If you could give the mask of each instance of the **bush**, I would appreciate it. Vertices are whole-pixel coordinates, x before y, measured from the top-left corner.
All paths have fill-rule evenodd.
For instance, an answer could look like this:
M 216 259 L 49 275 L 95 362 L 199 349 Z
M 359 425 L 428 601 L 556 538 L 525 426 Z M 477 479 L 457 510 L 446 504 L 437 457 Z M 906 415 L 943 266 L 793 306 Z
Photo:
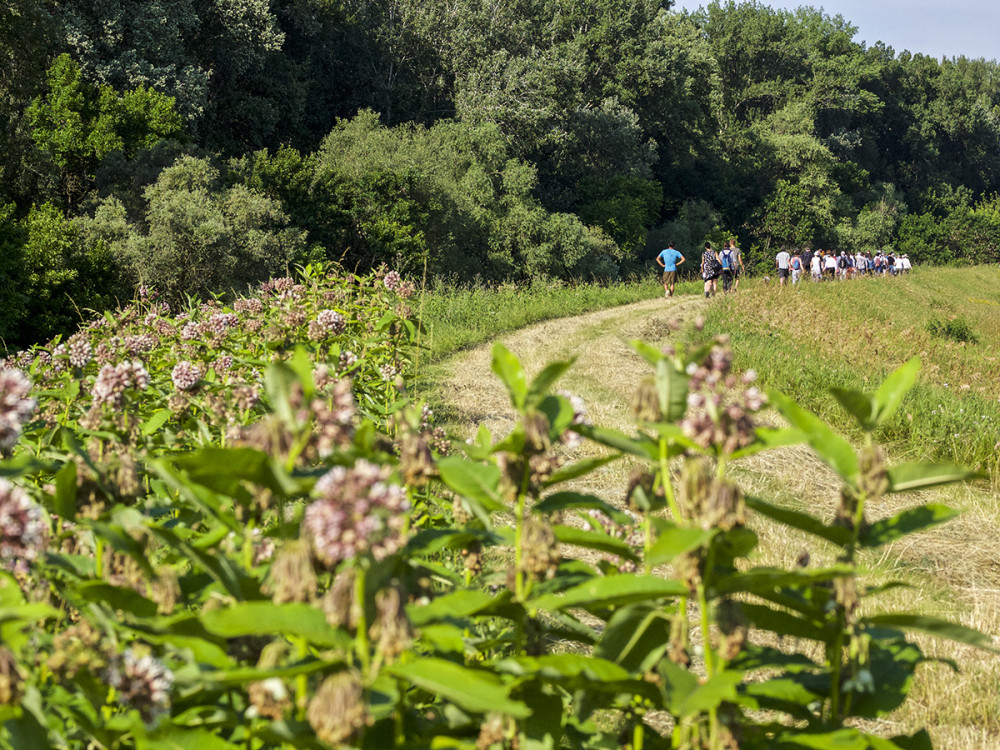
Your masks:
M 959 316 L 945 320 L 934 318 L 927 322 L 927 329 L 932 335 L 963 343 L 978 343 L 978 338 L 964 317 Z

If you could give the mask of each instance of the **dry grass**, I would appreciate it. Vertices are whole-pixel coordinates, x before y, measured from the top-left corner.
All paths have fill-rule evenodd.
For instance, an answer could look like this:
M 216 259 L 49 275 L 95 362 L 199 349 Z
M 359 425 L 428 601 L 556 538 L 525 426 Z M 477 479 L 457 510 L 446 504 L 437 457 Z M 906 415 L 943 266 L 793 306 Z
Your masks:
M 913 536 L 864 556 L 867 584 L 895 579 L 906 582 L 910 588 L 889 590 L 868 606 L 883 611 L 903 610 L 946 617 L 994 636 L 1000 635 L 1000 570 L 995 541 L 1000 535 L 1000 506 L 995 495 L 983 487 L 965 487 L 885 498 L 870 514 L 872 521 L 923 502 L 943 502 L 964 511 L 960 517 L 929 532 Z M 645 363 L 626 344 L 634 337 L 655 345 L 666 343 L 670 334 L 669 320 L 691 318 L 703 308 L 703 299 L 654 300 L 582 316 L 545 323 L 502 337 L 503 342 L 522 362 L 530 377 L 553 360 L 578 358 L 559 385 L 582 395 L 593 423 L 630 431 L 628 408 L 637 383 L 649 372 Z M 896 713 L 865 728 L 886 736 L 926 726 L 940 749 L 1000 748 L 1000 659 L 975 649 L 927 638 L 918 639 L 928 654 L 959 663 L 960 674 L 943 664 L 928 664 L 919 669 L 910 700 Z M 732 470 L 746 492 L 763 496 L 822 517 L 831 517 L 839 492 L 837 480 L 805 445 L 765 453 L 737 463 Z M 456 434 L 471 435 L 483 423 L 497 436 L 509 431 L 514 416 L 505 391 L 491 372 L 489 345 L 457 355 L 447 364 L 448 377 L 442 384 Z M 751 522 L 761 540 L 753 564 L 789 566 L 803 549 L 808 549 L 815 564 L 832 562 L 834 550 L 821 541 L 758 517 Z M 589 475 L 575 489 L 596 494 L 619 506 L 631 466 L 620 460 Z M 600 446 L 585 446 L 582 450 L 597 456 L 604 451 Z

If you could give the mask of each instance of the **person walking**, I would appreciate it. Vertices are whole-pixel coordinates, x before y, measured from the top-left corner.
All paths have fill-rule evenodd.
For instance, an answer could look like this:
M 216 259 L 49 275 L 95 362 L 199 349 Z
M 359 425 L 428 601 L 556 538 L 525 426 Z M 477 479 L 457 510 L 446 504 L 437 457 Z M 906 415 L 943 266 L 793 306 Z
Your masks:
M 737 247 L 735 239 L 730 239 L 730 251 L 736 262 L 734 268 L 734 280 L 732 290 L 735 293 L 738 289 L 741 277 L 745 274 L 745 267 L 740 248 Z
M 775 261 L 779 279 L 779 284 L 784 287 L 790 274 L 790 267 L 791 257 L 784 246 L 775 256 Z
M 722 272 L 723 292 L 728 293 L 731 289 L 738 272 L 736 258 L 733 252 L 734 241 L 728 240 L 720 255 L 720 259 L 722 266 Z
M 677 266 L 685 261 L 684 256 L 674 248 L 674 242 L 668 242 L 667 247 L 657 256 L 656 261 L 663 269 L 662 277 L 662 281 L 665 297 L 672 297 L 674 293 L 677 269 Z
M 826 254 L 824 261 L 824 270 L 828 275 L 831 281 L 836 279 L 836 277 L 838 262 L 836 254 L 832 251 L 831 251 Z
M 810 270 L 813 282 L 817 282 L 820 281 L 822 276 L 822 267 L 823 259 L 821 251 L 820 251 L 812 255 L 810 266 Z
M 705 297 L 714 296 L 717 290 L 717 280 L 722 271 L 722 264 L 717 253 L 712 248 L 710 242 L 706 242 L 701 262 L 701 275 L 705 282 Z
M 790 261 L 791 277 L 792 284 L 793 286 L 797 285 L 802 275 L 803 269 L 803 264 L 802 259 L 798 250 L 795 250 Z

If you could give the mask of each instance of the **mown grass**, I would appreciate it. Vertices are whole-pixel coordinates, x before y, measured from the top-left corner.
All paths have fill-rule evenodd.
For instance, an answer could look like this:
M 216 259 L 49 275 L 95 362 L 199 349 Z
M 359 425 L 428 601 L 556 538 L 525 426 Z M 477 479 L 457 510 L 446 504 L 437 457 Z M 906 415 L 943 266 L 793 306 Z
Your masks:
M 794 288 L 752 281 L 742 287 L 740 294 L 718 299 L 706 312 L 706 332 L 731 334 L 738 370 L 755 369 L 763 386 L 783 391 L 851 437 L 853 425 L 828 390 L 832 386 L 871 392 L 889 372 L 916 355 L 923 361 L 920 379 L 896 416 L 884 426 L 877 438 L 906 459 L 952 461 L 988 472 L 996 485 L 1000 480 L 1000 273 L 994 267 L 918 269 L 903 277 L 814 284 L 805 282 Z M 959 321 L 976 339 L 961 342 L 940 334 L 942 321 Z
M 501 334 L 517 330 L 538 322 L 581 314 L 663 296 L 663 289 L 658 276 L 606 285 L 539 282 L 521 286 L 506 284 L 496 286 L 478 285 L 462 287 L 441 285 L 428 289 L 418 303 L 424 328 L 422 340 L 431 361 L 488 341 Z M 702 284 L 695 280 L 677 283 L 675 295 L 679 296 L 700 294 Z

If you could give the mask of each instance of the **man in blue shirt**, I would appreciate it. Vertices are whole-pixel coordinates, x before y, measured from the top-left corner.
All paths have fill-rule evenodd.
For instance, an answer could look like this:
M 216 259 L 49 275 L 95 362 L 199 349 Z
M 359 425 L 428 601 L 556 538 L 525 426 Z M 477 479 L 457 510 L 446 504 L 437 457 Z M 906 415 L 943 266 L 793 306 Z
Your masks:
M 685 259 L 681 253 L 674 249 L 672 242 L 668 242 L 667 249 L 664 250 L 657 256 L 656 261 L 664 270 L 662 276 L 662 281 L 665 292 L 665 297 L 673 297 L 677 269 L 677 265 L 684 262 Z

